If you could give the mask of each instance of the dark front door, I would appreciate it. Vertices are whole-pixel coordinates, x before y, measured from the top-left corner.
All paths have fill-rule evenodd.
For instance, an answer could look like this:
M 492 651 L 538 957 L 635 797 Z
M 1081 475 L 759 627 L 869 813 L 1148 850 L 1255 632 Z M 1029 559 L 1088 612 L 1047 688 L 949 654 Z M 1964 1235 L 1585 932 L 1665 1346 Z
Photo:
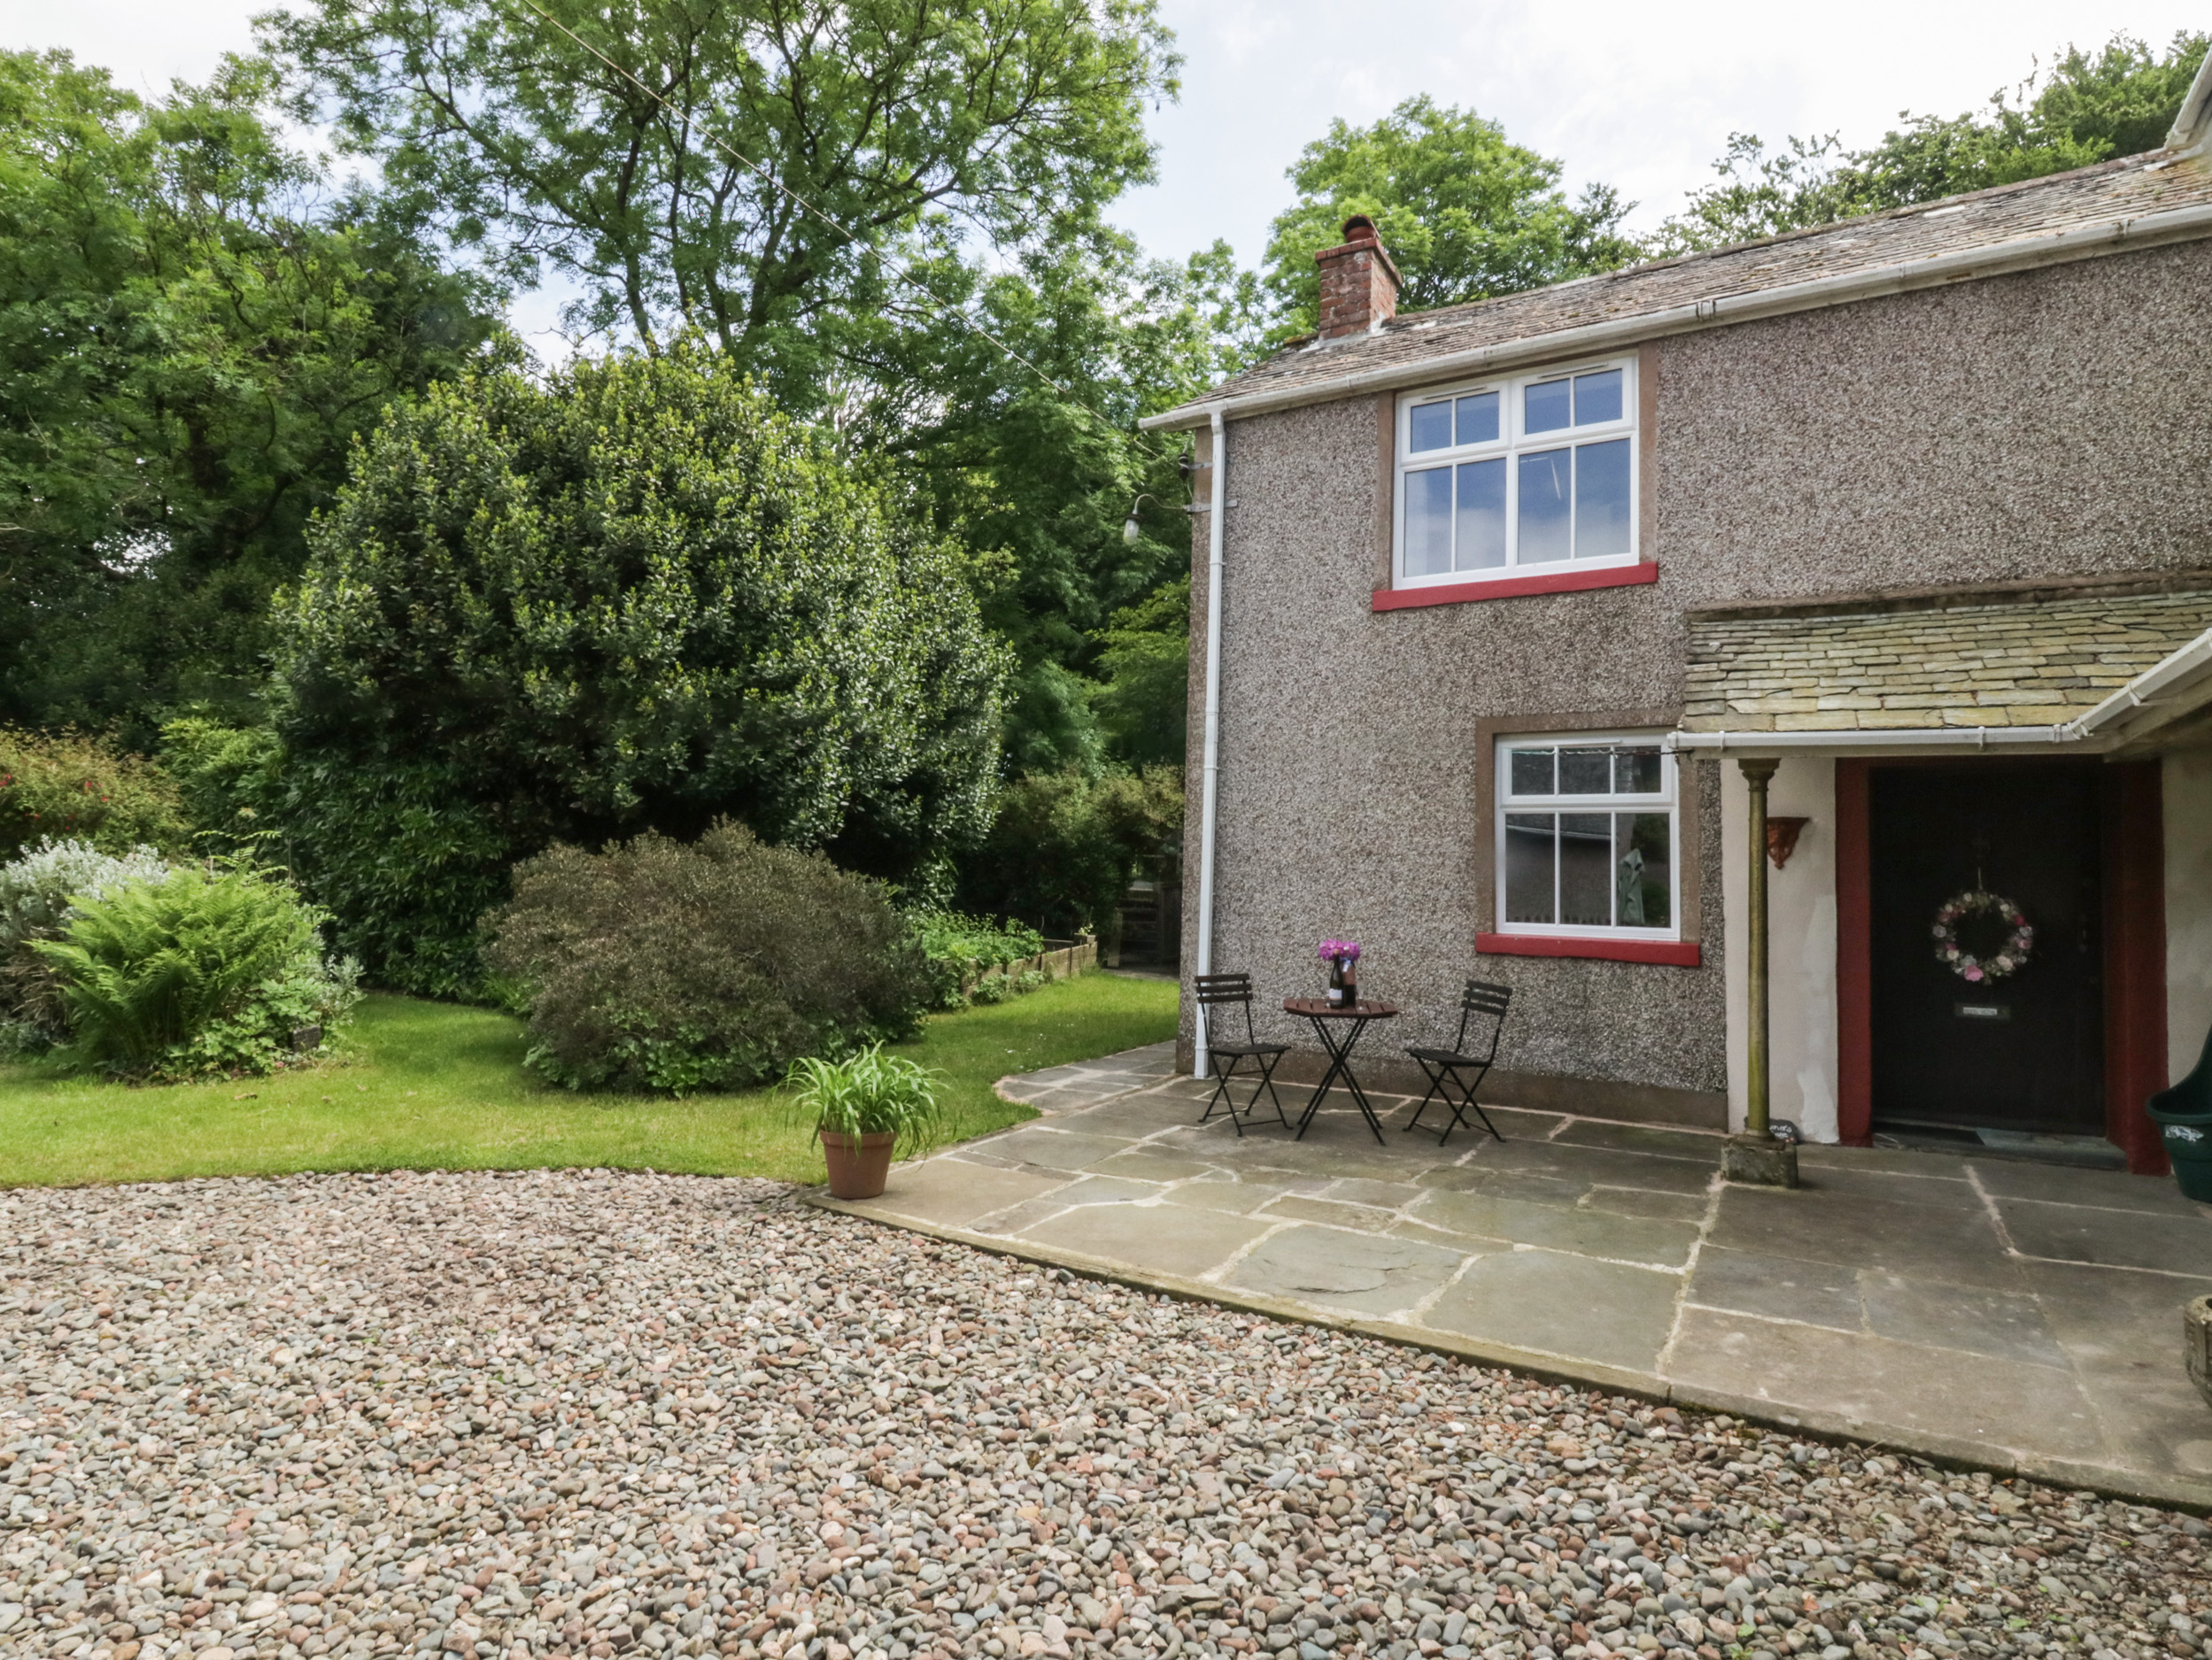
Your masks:
M 2095 765 L 1997 763 L 1873 768 L 1869 814 L 1873 1116 L 1876 1124 L 1992 1127 L 2046 1133 L 2100 1134 L 2104 1131 L 2099 774 Z M 1938 956 L 1937 913 L 1955 896 L 1978 889 L 2010 900 L 2034 930 L 2030 951 L 2016 971 L 1974 982 Z M 1960 949 L 1984 960 L 1999 954 L 2013 930 L 1999 916 L 1962 916 L 1954 926 Z

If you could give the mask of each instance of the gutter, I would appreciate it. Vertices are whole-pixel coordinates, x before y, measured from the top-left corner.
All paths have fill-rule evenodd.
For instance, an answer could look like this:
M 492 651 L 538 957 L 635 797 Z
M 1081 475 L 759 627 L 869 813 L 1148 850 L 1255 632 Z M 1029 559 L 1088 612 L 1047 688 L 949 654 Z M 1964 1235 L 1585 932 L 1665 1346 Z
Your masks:
M 1195 975 L 1211 974 L 1217 829 L 1226 455 L 1225 411 L 1218 405 L 1210 412 L 1210 470 L 1205 686 L 1203 749 L 1201 848 Z M 1209 1024 L 1205 1004 L 1195 1005 L 1194 1076 L 1202 1079 L 1210 1077 Z
M 2212 629 L 2208 629 L 2073 720 L 2056 725 L 1761 731 L 1675 731 L 1666 736 L 1662 746 L 1669 752 L 1755 755 L 1792 752 L 1849 751 L 1857 753 L 1937 749 L 1958 753 L 2006 752 L 2081 745 L 2100 752 L 2130 735 L 2123 730 L 2135 713 L 2169 701 L 2176 705 L 2146 724 L 2149 730 L 2203 704 L 2204 697 L 2186 701 L 2169 697 L 2212 668 Z
M 2212 235 L 2212 203 L 2101 221 L 2052 233 L 1757 290 L 1720 295 L 1651 312 L 1415 359 L 1397 361 L 1322 380 L 1236 395 L 1143 418 L 1141 429 L 1193 429 L 1213 419 L 1237 418 L 1494 370 L 1587 355 L 1658 338 L 2083 259 L 2125 248 L 2131 250 Z
M 2212 134 L 2212 55 L 2200 66 L 2166 139 L 2166 147 L 2189 154 L 2202 149 L 2208 134 Z

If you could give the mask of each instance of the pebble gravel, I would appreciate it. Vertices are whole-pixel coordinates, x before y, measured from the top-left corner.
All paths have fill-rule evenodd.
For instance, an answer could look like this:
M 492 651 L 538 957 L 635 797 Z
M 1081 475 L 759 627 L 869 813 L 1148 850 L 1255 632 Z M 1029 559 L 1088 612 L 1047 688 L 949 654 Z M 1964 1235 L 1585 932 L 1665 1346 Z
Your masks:
M 574 1171 L 307 1177 L 0 1194 L 0 1653 L 94 1660 L 654 1655 L 867 1660 L 935 1656 L 1383 1656 L 1542 1660 L 2210 1654 L 2207 1535 L 2195 1518 L 1494 1371 L 1372 1340 L 1152 1295 L 823 1212 L 770 1183 Z

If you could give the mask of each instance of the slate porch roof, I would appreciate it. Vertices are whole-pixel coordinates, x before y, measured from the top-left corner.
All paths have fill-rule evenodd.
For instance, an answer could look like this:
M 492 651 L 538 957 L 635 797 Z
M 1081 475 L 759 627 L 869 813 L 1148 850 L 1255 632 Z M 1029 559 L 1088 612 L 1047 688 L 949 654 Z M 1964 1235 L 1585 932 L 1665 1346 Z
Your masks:
M 1326 342 L 1292 344 L 1265 361 L 1145 424 L 1179 424 L 1203 405 L 1311 385 L 1317 398 L 1327 397 L 1325 382 L 1402 365 L 1416 378 L 1420 362 L 1452 353 L 1533 340 L 1562 331 L 1923 260 L 2212 203 L 2212 170 L 2157 151 L 2079 169 L 1714 251 L 1690 254 L 1518 294 L 1398 316 L 1375 333 Z M 2131 245 L 2123 236 L 2097 251 L 2125 252 Z
M 1682 729 L 1690 731 L 1771 732 L 2058 725 L 2079 715 L 2212 627 L 2212 571 L 2134 584 L 1953 591 L 1691 613 Z

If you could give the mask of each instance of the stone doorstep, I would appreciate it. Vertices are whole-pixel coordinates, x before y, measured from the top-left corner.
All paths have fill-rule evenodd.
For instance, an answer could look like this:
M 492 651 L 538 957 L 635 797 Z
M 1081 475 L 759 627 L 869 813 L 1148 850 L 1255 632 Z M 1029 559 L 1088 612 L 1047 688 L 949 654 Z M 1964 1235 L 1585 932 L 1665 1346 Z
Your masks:
M 1345 1332 L 1530 1376 L 1541 1381 L 1597 1387 L 1680 1408 L 1721 1413 L 1775 1428 L 1868 1443 L 1961 1469 L 1975 1469 L 2212 1516 L 2212 1481 L 2196 1482 L 2014 1450 L 1994 1458 L 1988 1445 L 1919 1428 L 1850 1418 L 1814 1409 L 1785 1412 L 1771 1401 L 1692 1386 L 1652 1374 L 1389 1322 L 1335 1316 L 1312 1307 L 1244 1290 L 1138 1271 L 1124 1264 L 1010 1237 L 986 1235 L 875 1209 L 879 1201 L 844 1201 L 816 1187 L 803 1193 L 808 1201 L 822 1208 L 1001 1255 L 1056 1267 L 1105 1282 L 1260 1315 L 1289 1323 Z

